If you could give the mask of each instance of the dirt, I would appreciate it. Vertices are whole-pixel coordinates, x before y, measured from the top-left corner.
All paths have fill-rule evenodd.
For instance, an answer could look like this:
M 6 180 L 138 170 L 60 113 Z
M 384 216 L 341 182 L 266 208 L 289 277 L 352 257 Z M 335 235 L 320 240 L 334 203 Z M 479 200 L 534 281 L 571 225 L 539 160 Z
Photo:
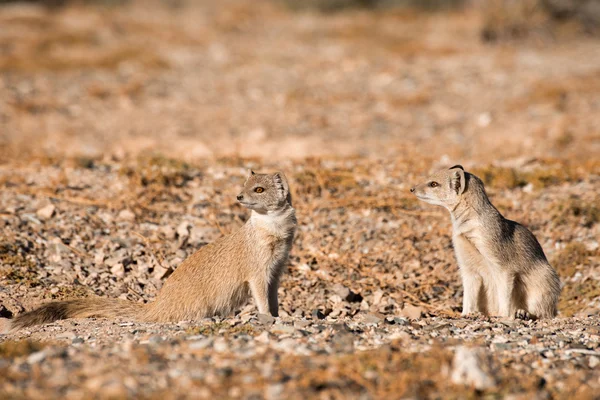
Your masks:
M 594 398 L 600 390 L 600 209 L 600 132 L 600 55 L 596 38 L 553 37 L 492 45 L 480 41 L 481 15 L 475 10 L 434 13 L 381 10 L 349 10 L 331 14 L 290 10 L 279 3 L 240 1 L 182 3 L 180 7 L 134 2 L 116 7 L 70 6 L 50 11 L 31 5 L 0 6 L 0 270 L 0 317 L 8 317 L 50 300 L 96 295 L 151 302 L 171 270 L 193 251 L 244 224 L 249 214 L 234 200 L 250 167 L 257 171 L 283 170 L 289 178 L 300 225 L 279 293 L 281 316 L 276 319 L 257 314 L 253 303 L 228 318 L 148 325 L 122 320 L 66 320 L 0 337 L 0 397 L 15 398 L 393 398 L 473 398 L 479 396 L 529 398 Z M 505 216 L 531 228 L 564 284 L 557 319 L 537 321 L 460 317 L 462 292 L 450 237 L 450 220 L 445 210 L 418 202 L 408 191 L 431 171 L 458 163 L 484 180 L 492 201 Z M 476 353 L 483 380 L 459 379 L 464 345 Z

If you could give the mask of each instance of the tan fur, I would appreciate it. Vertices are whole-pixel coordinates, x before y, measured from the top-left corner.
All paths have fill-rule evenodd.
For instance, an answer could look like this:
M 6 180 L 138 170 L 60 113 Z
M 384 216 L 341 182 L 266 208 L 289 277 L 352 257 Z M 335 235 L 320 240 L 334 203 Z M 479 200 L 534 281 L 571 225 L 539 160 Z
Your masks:
M 289 187 L 284 173 L 266 174 L 251 173 L 237 198 L 240 203 L 251 210 L 251 216 L 245 225 L 235 232 L 201 248 L 185 260 L 166 281 L 155 301 L 146 305 L 114 299 L 97 298 L 91 299 L 80 299 L 48 303 L 35 310 L 17 316 L 10 325 L 1 321 L 5 331 L 12 330 L 65 318 L 108 317 L 124 317 L 139 321 L 160 322 L 188 320 L 195 320 L 216 315 L 229 315 L 246 303 L 251 292 L 260 313 L 269 313 L 274 316 L 278 315 L 277 289 L 288 257 L 296 227 L 295 211 L 292 206 Z
M 554 268 L 549 264 L 539 243 L 533 234 L 525 227 L 513 221 L 505 219 L 489 200 L 481 180 L 475 176 L 464 171 L 460 165 L 441 171 L 428 178 L 426 182 L 418 185 L 410 190 L 420 199 L 431 204 L 444 206 L 450 211 L 453 227 L 453 243 L 464 289 L 463 306 L 463 315 L 479 312 L 488 315 L 524 318 L 550 318 L 556 316 L 558 299 L 560 294 L 560 280 Z

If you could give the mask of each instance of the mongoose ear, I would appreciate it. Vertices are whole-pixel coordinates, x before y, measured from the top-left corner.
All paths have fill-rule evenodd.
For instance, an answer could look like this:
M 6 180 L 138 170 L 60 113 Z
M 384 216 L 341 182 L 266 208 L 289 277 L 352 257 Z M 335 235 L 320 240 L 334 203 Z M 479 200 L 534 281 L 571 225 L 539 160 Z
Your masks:
M 249 169 L 248 172 L 248 177 L 255 175 L 255 172 L 251 169 Z
M 464 192 L 466 184 L 465 179 L 465 173 L 462 167 L 458 168 L 453 166 L 452 171 L 453 169 L 452 174 L 453 174 L 451 180 L 453 188 L 456 192 L 459 196 L 460 195 Z
M 288 182 L 286 177 L 284 173 L 282 172 L 277 172 L 273 174 L 273 179 L 276 186 L 280 189 L 282 197 L 291 205 L 292 205 L 291 195 Z
M 462 165 L 456 165 L 448 169 L 451 170 L 457 168 L 458 168 L 464 171 L 464 169 Z

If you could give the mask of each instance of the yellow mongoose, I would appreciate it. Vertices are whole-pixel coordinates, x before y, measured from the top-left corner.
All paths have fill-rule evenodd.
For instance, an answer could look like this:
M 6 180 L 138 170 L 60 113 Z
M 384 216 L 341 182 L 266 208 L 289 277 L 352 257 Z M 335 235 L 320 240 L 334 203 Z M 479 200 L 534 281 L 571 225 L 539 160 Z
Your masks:
M 453 243 L 464 289 L 463 306 L 462 315 L 478 312 L 487 315 L 521 318 L 550 318 L 556 316 L 558 300 L 561 288 L 559 278 L 553 267 L 549 264 L 539 243 L 535 237 L 528 229 L 514 221 L 505 219 L 489 200 L 481 180 L 458 165 L 449 169 L 438 172 L 410 190 L 421 200 L 431 204 L 441 205 L 450 211 L 453 227 Z
M 124 317 L 139 321 L 159 322 L 195 320 L 216 315 L 228 315 L 243 305 L 251 292 L 260 313 L 278 316 L 278 301 L 277 292 L 280 278 L 288 258 L 297 223 L 286 176 L 280 172 L 272 174 L 256 174 L 251 171 L 242 191 L 237 197 L 240 204 L 252 210 L 250 219 L 240 229 L 201 248 L 185 260 L 166 281 L 155 301 L 147 305 L 109 298 L 78 299 L 48 303 L 32 311 L 19 315 L 12 320 L 0 321 L 0 327 L 7 331 L 67 318 L 106 317 Z

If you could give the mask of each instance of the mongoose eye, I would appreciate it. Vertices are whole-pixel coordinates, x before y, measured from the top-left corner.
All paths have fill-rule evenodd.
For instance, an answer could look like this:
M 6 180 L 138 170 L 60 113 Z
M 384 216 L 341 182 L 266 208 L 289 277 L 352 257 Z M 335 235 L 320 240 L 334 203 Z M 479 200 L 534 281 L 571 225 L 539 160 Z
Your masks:
M 433 188 L 440 186 L 438 185 L 440 184 L 434 181 L 433 181 L 429 183 L 429 186 Z
M 264 188 L 260 187 L 258 187 L 253 190 L 257 193 L 261 193 L 264 192 Z

